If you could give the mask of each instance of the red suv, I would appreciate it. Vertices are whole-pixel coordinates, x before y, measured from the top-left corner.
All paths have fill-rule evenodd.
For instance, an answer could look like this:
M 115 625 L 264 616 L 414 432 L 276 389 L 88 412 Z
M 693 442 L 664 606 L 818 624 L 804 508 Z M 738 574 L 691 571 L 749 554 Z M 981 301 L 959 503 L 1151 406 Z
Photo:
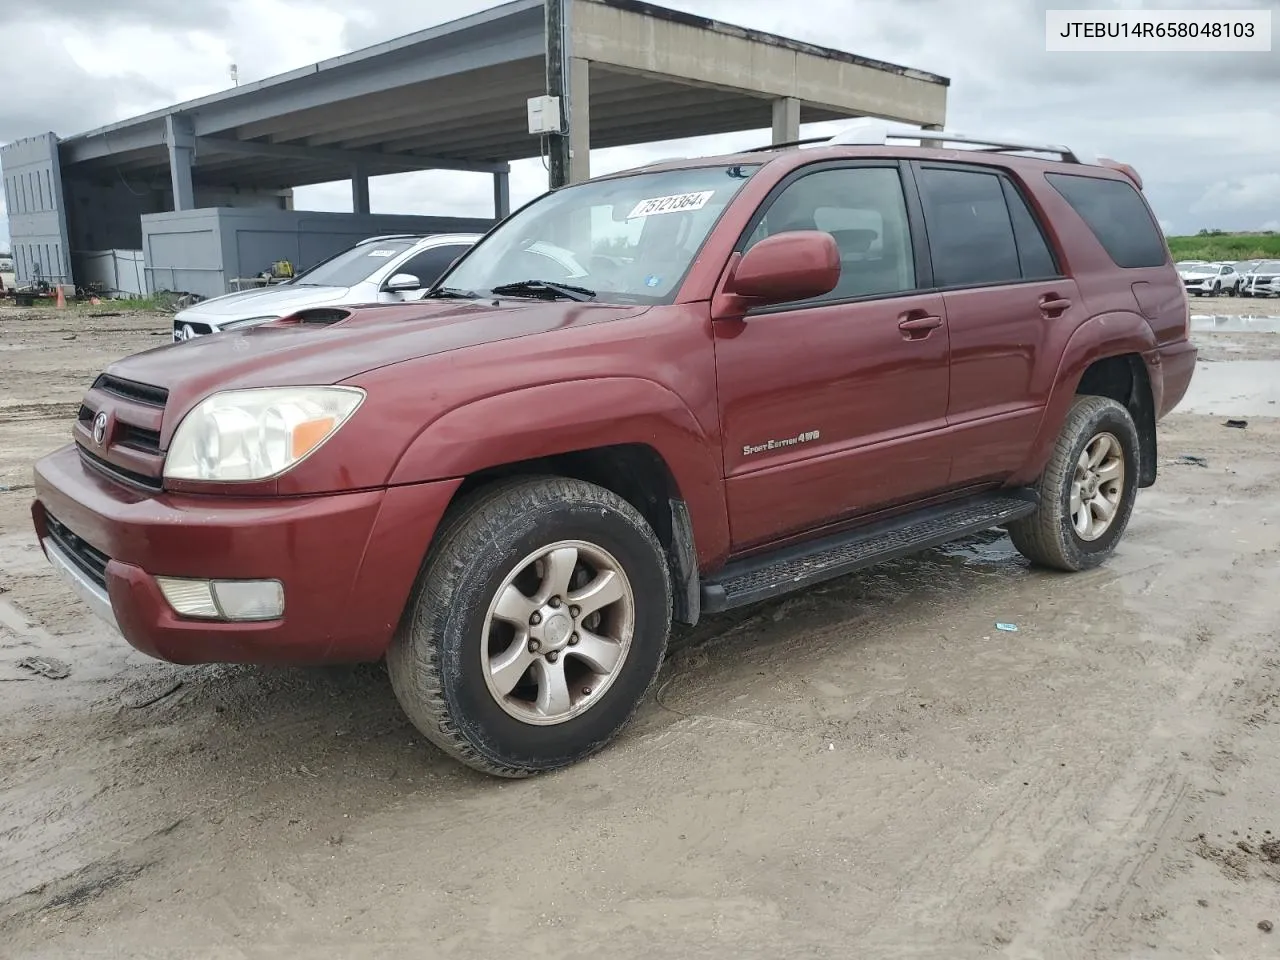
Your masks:
M 138 650 L 175 662 L 311 663 L 386 660 L 396 696 L 424 736 L 461 761 L 499 776 L 523 776 L 587 757 L 621 731 L 656 679 L 672 623 L 768 598 L 987 528 L 1003 527 L 1031 562 L 1069 572 L 1100 564 L 1122 538 L 1138 489 L 1156 482 L 1157 420 L 1180 401 L 1195 369 L 1187 297 L 1132 169 L 1004 143 L 978 150 L 887 146 L 883 139 L 654 164 L 547 193 L 499 224 L 420 301 L 402 306 L 311 310 L 251 329 L 150 350 L 112 364 L 87 391 L 71 443 L 36 464 L 35 528 L 50 562 Z

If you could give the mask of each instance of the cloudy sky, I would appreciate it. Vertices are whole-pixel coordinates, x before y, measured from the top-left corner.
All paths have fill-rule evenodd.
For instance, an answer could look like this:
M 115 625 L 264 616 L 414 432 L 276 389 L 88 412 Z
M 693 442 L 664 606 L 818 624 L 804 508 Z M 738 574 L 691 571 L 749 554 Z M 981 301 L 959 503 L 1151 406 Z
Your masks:
M 1185 234 L 1203 228 L 1280 230 L 1280 44 L 1269 53 L 1143 54 L 1045 53 L 1045 8 L 1277 8 L 1264 0 L 1058 0 L 804 0 L 663 0 L 672 7 L 950 76 L 948 127 L 1056 142 L 1135 164 L 1166 231 Z M 237 63 L 241 82 L 252 81 L 493 6 L 492 0 L 400 0 L 394 5 L 360 0 L 40 0 L 7 6 L 0 69 L 0 143 L 50 129 L 64 136 L 229 87 L 228 64 Z M 455 173 L 414 173 L 376 179 L 370 184 L 373 212 L 490 215 L 492 196 L 488 177 Z M 622 168 L 641 160 L 765 143 L 767 131 L 594 152 L 593 173 Z M 294 201 L 301 209 L 350 210 L 350 187 L 343 183 L 300 188 Z M 518 205 L 546 188 L 545 172 L 537 158 L 513 165 L 512 198 Z M 0 205 L 0 246 L 9 238 Z

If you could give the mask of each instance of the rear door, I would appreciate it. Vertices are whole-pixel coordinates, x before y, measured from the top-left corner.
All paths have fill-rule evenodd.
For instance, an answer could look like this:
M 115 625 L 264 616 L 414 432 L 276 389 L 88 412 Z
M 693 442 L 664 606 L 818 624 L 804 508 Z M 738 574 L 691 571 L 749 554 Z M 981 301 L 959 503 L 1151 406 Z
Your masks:
M 924 253 L 922 238 L 912 228 L 914 195 L 904 191 L 900 164 L 886 161 L 813 165 L 794 172 L 767 198 L 738 248 L 744 251 L 767 236 L 791 230 L 824 230 L 835 238 L 843 261 L 840 285 L 824 297 L 751 311 L 742 319 L 719 319 L 713 326 L 732 540 L 735 548 L 747 548 L 881 507 L 920 498 L 946 487 L 949 470 L 946 430 L 948 340 L 941 294 L 927 292 L 931 281 L 916 268 Z
M 1045 387 L 1053 377 L 1037 376 L 1037 365 L 1052 360 L 1043 353 L 1051 324 L 1075 325 L 1086 313 L 1074 281 L 1064 276 L 1034 213 L 1014 179 L 998 168 L 922 161 L 913 165 L 926 221 L 935 286 L 943 293 L 951 346 L 950 392 L 946 418 L 952 433 L 951 485 L 958 487 L 1002 478 L 1020 466 L 1036 433 L 1047 396 Z

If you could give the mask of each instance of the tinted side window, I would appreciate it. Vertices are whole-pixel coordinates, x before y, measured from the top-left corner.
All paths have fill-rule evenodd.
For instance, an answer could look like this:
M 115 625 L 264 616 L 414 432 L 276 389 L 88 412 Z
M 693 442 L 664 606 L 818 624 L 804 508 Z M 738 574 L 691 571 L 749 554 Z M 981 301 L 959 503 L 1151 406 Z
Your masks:
M 469 246 L 454 244 L 430 248 L 412 257 L 394 271 L 397 273 L 407 273 L 416 276 L 424 286 L 433 284 L 450 264 L 467 250 Z
M 1012 221 L 1005 200 L 1000 177 L 994 174 L 924 167 L 920 172 L 920 185 L 936 285 L 942 287 L 990 284 L 1021 280 L 1021 272 Z
M 821 170 L 801 177 L 787 186 L 773 201 L 749 239 L 747 249 L 768 236 L 792 230 L 819 230 L 833 235 L 841 256 L 841 280 L 830 294 L 809 303 L 897 293 L 916 289 L 916 279 L 906 208 L 900 176 L 896 167 L 852 167 Z
M 1060 272 L 1039 225 L 1024 199 L 1008 181 L 1003 180 L 1004 192 L 1013 225 L 1023 279 L 1028 280 L 1048 279 L 1060 276 Z
M 1117 266 L 1131 268 L 1160 266 L 1166 262 L 1165 245 L 1145 203 L 1135 188 L 1126 182 L 1075 175 L 1050 173 L 1045 177 L 1082 218 Z

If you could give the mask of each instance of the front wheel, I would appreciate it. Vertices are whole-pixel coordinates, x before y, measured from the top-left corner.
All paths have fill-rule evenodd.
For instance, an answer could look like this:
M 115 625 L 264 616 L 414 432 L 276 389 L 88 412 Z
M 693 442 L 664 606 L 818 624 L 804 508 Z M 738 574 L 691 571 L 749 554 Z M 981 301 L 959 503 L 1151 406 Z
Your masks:
M 1045 567 L 1073 572 L 1098 566 L 1113 553 L 1130 519 L 1136 496 L 1140 462 L 1140 447 L 1137 429 L 1127 409 L 1110 398 L 1078 395 L 1073 402 L 1046 469 L 1038 484 L 1039 506 L 1036 512 L 1009 525 L 1010 536 L 1017 550 L 1030 560 Z
M 572 764 L 601 749 L 625 726 L 653 684 L 663 659 L 671 622 L 671 589 L 664 553 L 652 529 L 632 505 L 606 489 L 580 481 L 553 477 L 508 481 L 477 494 L 449 513 L 421 574 L 404 621 L 388 653 L 388 669 L 396 696 L 415 726 L 435 745 L 469 766 L 497 776 L 519 777 Z

